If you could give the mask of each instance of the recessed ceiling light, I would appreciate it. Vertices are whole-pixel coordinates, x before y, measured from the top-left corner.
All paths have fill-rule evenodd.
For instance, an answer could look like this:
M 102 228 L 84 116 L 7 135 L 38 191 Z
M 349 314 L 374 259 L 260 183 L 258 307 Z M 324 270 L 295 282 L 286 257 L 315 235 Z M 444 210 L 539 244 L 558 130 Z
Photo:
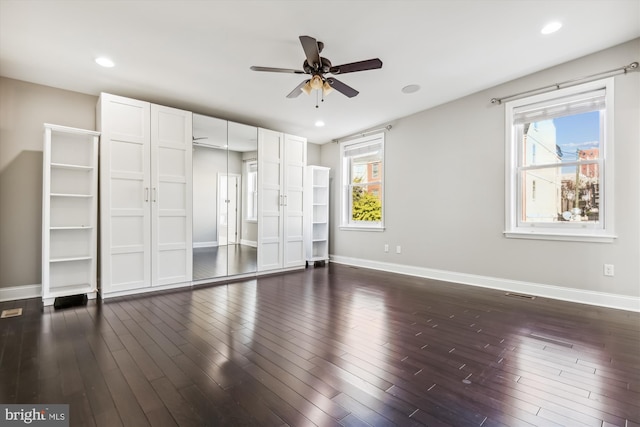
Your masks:
M 315 122 L 315 126 L 317 127 L 321 127 L 325 126 L 325 125 L 324 121 L 320 120 L 318 120 Z
M 99 57 L 95 59 L 95 62 L 100 65 L 107 68 L 110 68 L 115 66 L 114 62 L 110 59 L 106 57 Z
M 557 31 L 562 27 L 562 23 L 557 21 L 556 21 L 546 24 L 541 30 L 541 34 L 545 35 L 553 33 Z
M 416 84 L 412 84 L 402 88 L 401 91 L 406 94 L 409 94 L 414 93 L 420 90 L 420 86 Z

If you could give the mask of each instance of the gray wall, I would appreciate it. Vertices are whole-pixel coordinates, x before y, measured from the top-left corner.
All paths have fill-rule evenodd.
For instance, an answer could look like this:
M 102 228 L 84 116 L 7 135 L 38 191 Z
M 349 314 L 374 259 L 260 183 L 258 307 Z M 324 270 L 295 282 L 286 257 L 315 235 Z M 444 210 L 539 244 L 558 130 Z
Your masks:
M 307 165 L 320 165 L 321 157 L 321 145 L 316 144 L 312 143 L 307 143 Z
M 222 171 L 226 171 L 227 165 L 227 155 L 226 151 L 211 148 L 194 146 L 193 155 L 193 243 L 196 247 L 200 244 L 217 242 L 217 174 Z
M 41 284 L 42 165 L 43 122 L 86 129 L 95 130 L 95 109 L 97 97 L 0 77 L 0 288 L 16 286 Z
M 505 205 L 505 129 L 504 106 L 489 104 L 492 97 L 503 96 L 623 66 L 640 59 L 640 38 L 624 44 L 398 120 L 386 135 L 385 158 L 385 232 L 343 231 L 339 229 L 339 145 L 327 142 L 321 149 L 321 164 L 332 168 L 332 207 L 330 251 L 332 255 L 482 276 L 639 297 L 640 293 L 640 180 L 638 176 L 640 121 L 640 72 L 615 77 L 615 227 L 618 238 L 613 244 L 513 239 L 503 238 Z M 603 263 L 615 264 L 615 277 L 603 277 Z M 402 245 L 402 254 L 395 254 L 395 245 Z M 382 251 L 386 242 L 392 247 L 389 253 Z

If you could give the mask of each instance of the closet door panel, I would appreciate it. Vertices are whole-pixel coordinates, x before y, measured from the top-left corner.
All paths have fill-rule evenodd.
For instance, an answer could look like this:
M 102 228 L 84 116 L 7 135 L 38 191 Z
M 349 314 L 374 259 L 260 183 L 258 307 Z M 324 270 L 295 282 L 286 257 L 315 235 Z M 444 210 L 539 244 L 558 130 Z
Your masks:
M 259 128 L 258 133 L 258 187 L 258 270 L 262 271 L 282 268 L 283 252 L 282 238 L 284 198 L 282 191 L 282 133 Z
M 153 285 L 163 285 L 190 281 L 192 277 L 192 214 L 191 210 L 192 140 L 192 114 L 186 111 L 155 105 L 151 105 L 151 134 L 152 148 L 151 165 L 152 187 L 152 281 Z
M 304 240 L 304 188 L 306 157 L 306 139 L 285 134 L 284 141 L 284 152 L 285 164 L 284 169 L 285 207 L 285 226 L 283 231 L 284 251 L 284 267 L 287 268 L 305 265 Z
M 149 207 L 150 189 L 149 161 L 150 157 L 150 104 L 139 101 L 102 93 L 99 105 L 98 121 L 99 127 L 102 131 L 100 180 L 101 200 L 101 288 L 105 293 L 151 286 L 150 270 L 151 260 L 149 249 L 151 240 L 150 226 L 151 220 Z

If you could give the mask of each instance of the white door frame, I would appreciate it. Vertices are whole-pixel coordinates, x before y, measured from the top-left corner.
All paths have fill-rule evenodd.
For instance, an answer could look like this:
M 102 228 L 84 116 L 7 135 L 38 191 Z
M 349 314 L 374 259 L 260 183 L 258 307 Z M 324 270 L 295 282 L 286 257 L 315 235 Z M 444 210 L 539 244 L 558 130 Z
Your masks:
M 240 197 L 241 174 L 219 172 L 217 175 L 217 212 L 216 225 L 218 246 L 231 244 L 235 244 L 239 243 L 238 234 L 239 224 L 241 212 L 239 196 Z M 222 226 L 220 222 L 221 212 L 222 209 L 227 210 L 226 238 L 223 239 L 221 232 Z M 221 202 L 222 186 L 223 177 L 228 179 L 225 180 L 227 184 L 226 193 L 226 201 L 223 206 Z M 229 216 L 228 207 L 232 198 L 234 199 L 236 208 L 233 217 Z M 237 184 L 235 187 L 235 191 L 229 192 L 229 178 L 235 178 Z M 230 218 L 233 219 L 234 229 L 234 235 L 232 239 L 229 238 L 229 225 L 231 222 Z

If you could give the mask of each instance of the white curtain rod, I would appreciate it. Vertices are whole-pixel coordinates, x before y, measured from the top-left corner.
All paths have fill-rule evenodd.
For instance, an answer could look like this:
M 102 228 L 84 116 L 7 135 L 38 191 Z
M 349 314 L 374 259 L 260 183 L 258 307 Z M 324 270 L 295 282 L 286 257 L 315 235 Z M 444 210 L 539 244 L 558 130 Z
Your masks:
M 622 67 L 586 76 L 550 85 L 502 97 L 497 98 L 493 98 L 489 101 L 493 104 L 500 104 L 505 100 L 517 98 L 529 94 L 550 92 L 551 91 L 561 89 L 561 87 L 567 87 L 576 85 L 580 83 L 584 83 L 598 79 L 607 76 L 621 74 L 625 74 L 630 71 L 638 71 L 639 62 L 633 62 L 630 64 Z
M 343 140 L 348 139 L 354 137 L 363 137 L 371 133 L 373 133 L 385 130 L 389 131 L 392 129 L 392 125 L 387 125 L 383 127 L 376 129 L 366 131 L 353 134 L 332 140 L 332 142 L 337 143 Z

